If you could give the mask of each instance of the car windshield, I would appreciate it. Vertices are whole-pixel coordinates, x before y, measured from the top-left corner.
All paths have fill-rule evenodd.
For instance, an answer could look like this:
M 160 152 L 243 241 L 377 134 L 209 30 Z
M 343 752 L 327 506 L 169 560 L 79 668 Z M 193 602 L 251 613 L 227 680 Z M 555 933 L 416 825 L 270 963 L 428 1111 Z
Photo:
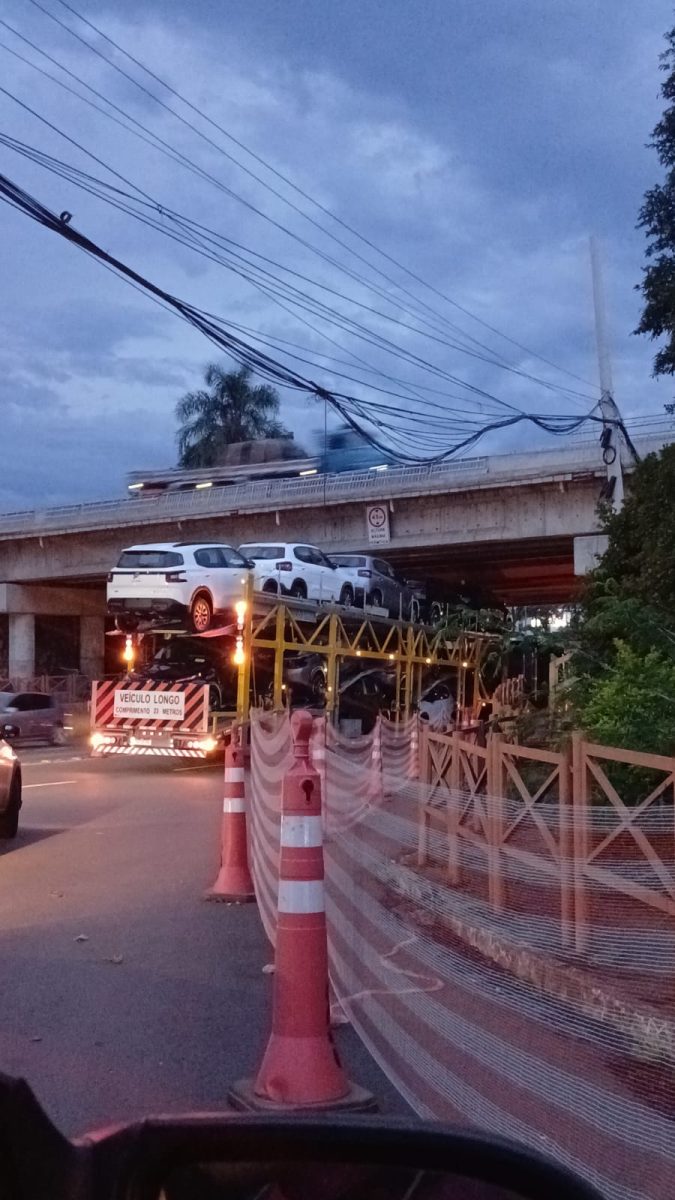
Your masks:
M 184 564 L 184 557 L 178 552 L 155 549 L 147 550 L 129 550 L 122 553 L 117 564 L 118 568 L 146 569 L 179 567 Z
M 588 1173 L 606 1200 L 675 1200 L 675 0 L 85 0 L 0 0 L 0 1200 L 6 1151 L 1 1075 L 25 1076 L 68 1134 L 187 1109 L 325 1115 L 341 1143 L 343 1114 L 372 1094 L 382 1113 L 492 1131 Z M 321 1200 L 343 1200 L 329 1179 Z
M 357 567 L 362 567 L 366 565 L 366 559 L 361 556 L 338 554 L 332 554 L 330 557 L 333 562 L 339 566 L 352 568 Z
M 197 650 L 193 650 L 181 644 L 180 640 L 161 648 L 155 655 L 152 661 L 158 664 L 195 665 L 202 664 L 207 661 L 206 654 Z
M 285 547 L 281 545 L 243 545 L 239 547 L 240 552 L 243 556 L 252 560 L 276 560 L 284 557 L 285 551 Z

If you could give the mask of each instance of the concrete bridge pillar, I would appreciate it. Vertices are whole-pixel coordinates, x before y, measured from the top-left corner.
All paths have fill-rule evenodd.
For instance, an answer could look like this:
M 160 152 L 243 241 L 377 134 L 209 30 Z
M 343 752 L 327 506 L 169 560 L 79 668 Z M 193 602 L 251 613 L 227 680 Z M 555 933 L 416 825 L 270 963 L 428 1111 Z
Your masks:
M 8 673 L 10 677 L 27 678 L 35 675 L 36 655 L 35 618 L 80 617 L 80 667 L 83 672 L 95 678 L 101 674 L 104 658 L 104 631 L 105 593 L 103 589 L 97 589 L 36 585 L 24 585 L 0 582 L 0 613 L 6 613 L 8 620 Z M 70 656 L 75 657 L 74 645 Z M 76 635 L 73 629 L 73 643 Z
M 93 679 L 101 678 L 104 670 L 105 622 L 103 615 L 81 615 L 80 620 L 80 669 L 83 674 Z
M 8 671 L 10 678 L 26 678 L 35 675 L 35 618 L 34 614 L 9 612 L 8 647 Z

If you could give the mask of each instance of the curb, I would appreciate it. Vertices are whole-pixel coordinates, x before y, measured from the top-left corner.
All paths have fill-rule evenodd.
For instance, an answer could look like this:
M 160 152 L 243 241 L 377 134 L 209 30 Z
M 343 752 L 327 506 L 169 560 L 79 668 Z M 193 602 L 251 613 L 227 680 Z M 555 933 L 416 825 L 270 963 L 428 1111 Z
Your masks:
M 374 870 L 380 881 L 401 897 L 431 911 L 440 924 L 489 961 L 550 997 L 576 1007 L 585 1015 L 614 1028 L 629 1040 L 633 1057 L 649 1061 L 665 1061 L 675 1065 L 675 1023 L 610 987 L 605 986 L 579 968 L 544 956 L 526 945 L 510 939 L 499 932 L 474 923 L 443 908 L 443 894 L 451 891 L 442 878 L 436 881 L 401 863 L 391 861 L 378 863 Z

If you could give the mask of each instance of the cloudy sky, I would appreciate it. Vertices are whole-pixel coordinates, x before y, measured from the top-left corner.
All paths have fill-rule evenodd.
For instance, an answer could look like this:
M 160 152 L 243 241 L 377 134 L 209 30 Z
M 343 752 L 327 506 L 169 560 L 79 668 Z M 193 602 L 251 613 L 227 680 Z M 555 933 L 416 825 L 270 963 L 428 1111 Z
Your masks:
M 56 0 L 4 0 L 1 18 L 34 46 L 0 25 L 0 89 L 0 132 L 112 184 L 188 217 L 210 231 L 273 261 L 276 281 L 249 278 L 176 243 L 168 216 L 153 230 L 1 145 L 0 171 L 57 212 L 70 211 L 76 228 L 167 291 L 275 341 L 308 361 L 286 359 L 321 384 L 382 403 L 368 381 L 445 405 L 445 420 L 488 419 L 497 403 L 479 404 L 465 383 L 526 411 L 579 415 L 592 407 L 597 385 L 587 238 L 594 231 L 603 244 L 616 397 L 625 416 L 662 413 L 673 383 L 650 379 L 652 346 L 634 336 L 644 240 L 634 227 L 643 192 L 660 176 L 654 153 L 644 147 L 660 112 L 658 56 L 674 13 L 671 0 L 346 0 L 191 0 L 75 2 L 76 8 L 236 139 L 372 242 L 359 241 L 105 42 Z M 0 208 L 0 397 L 3 436 L 0 510 L 122 494 L 126 470 L 175 462 L 174 401 L 198 380 L 214 349 L 199 334 L 59 238 L 3 204 Z M 287 392 L 283 417 L 309 449 L 323 421 L 320 408 Z M 118 118 L 115 122 L 19 60 L 19 53 Z M 537 436 L 518 429 L 484 445 L 519 446 Z M 145 93 L 94 53 L 86 41 L 144 85 Z M 361 339 L 343 329 L 345 317 L 364 327 Z M 73 29 L 83 42 L 50 19 L 48 12 Z M 277 189 L 277 197 L 238 164 Z

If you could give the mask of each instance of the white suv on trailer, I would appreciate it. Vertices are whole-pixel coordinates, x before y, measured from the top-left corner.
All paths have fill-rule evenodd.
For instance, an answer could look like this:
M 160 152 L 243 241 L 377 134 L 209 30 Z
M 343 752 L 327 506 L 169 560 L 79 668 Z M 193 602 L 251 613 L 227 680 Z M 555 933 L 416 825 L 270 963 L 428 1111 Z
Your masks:
M 206 632 L 212 625 L 215 613 L 232 615 L 235 602 L 243 597 L 246 579 L 252 565 L 241 553 L 227 545 L 204 542 L 178 542 L 160 544 L 136 545 L 123 550 L 116 567 L 108 574 L 107 595 L 108 612 L 115 616 L 118 627 L 127 633 L 133 631 L 141 621 L 179 623 L 196 633 Z
M 288 595 L 316 601 L 335 602 L 348 606 L 354 605 L 355 589 L 349 575 L 338 567 L 317 547 L 307 544 L 269 543 L 251 543 L 240 546 L 240 553 L 254 563 L 254 587 L 267 593 Z

